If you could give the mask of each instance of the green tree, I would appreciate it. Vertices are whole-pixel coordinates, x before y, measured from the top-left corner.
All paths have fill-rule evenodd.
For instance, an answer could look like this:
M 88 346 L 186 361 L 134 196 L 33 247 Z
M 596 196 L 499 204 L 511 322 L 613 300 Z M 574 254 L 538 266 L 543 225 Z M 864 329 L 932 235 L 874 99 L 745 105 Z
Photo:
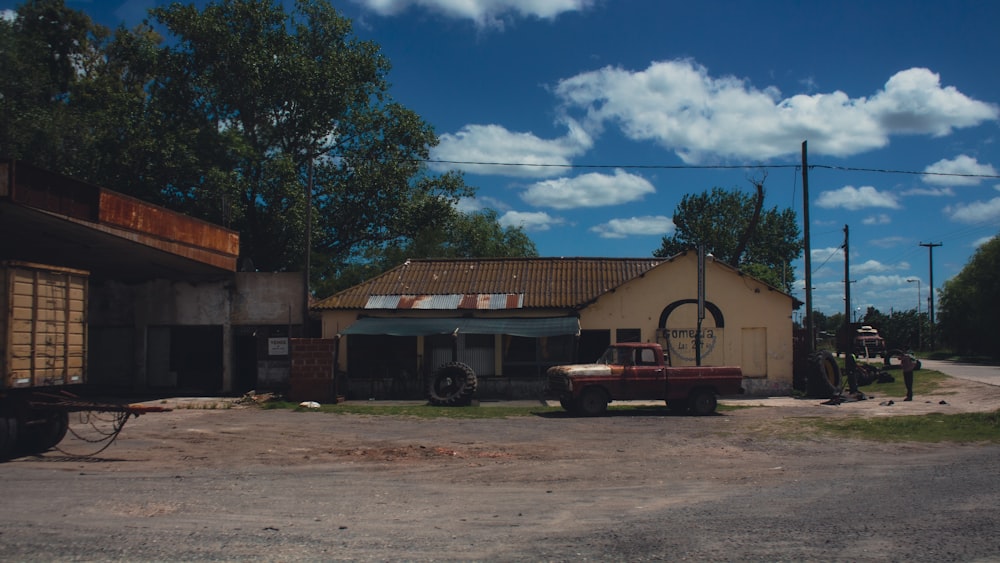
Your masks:
M 744 237 L 753 221 L 758 202 L 753 196 L 739 190 L 728 191 L 717 187 L 708 192 L 684 195 L 672 217 L 676 230 L 670 237 L 663 237 L 661 245 L 653 254 L 659 257 L 667 257 L 703 244 L 716 259 L 730 264 L 751 275 L 787 292 L 791 291 L 795 277 L 791 263 L 801 256 L 803 248 L 795 213 L 790 209 L 780 210 L 775 207 L 761 210 L 755 227 L 750 233 L 743 252 L 739 252 Z
M 941 340 L 957 352 L 967 354 L 982 354 L 1000 358 L 1000 326 L 997 322 L 997 313 L 1000 309 L 1000 234 L 979 247 L 962 270 L 943 285 L 939 301 L 937 333 Z

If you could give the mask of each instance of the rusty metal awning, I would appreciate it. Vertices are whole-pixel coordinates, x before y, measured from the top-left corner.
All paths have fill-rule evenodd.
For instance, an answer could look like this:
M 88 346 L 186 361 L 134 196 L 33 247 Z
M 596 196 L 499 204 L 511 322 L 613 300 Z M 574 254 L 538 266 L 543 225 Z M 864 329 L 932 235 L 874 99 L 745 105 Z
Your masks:
M 239 235 L 234 231 L 108 190 L 40 169 L 19 161 L 0 160 L 0 259 L 24 260 L 87 270 L 93 279 L 108 279 L 131 282 L 153 279 L 198 280 L 222 278 L 235 271 L 239 252 Z

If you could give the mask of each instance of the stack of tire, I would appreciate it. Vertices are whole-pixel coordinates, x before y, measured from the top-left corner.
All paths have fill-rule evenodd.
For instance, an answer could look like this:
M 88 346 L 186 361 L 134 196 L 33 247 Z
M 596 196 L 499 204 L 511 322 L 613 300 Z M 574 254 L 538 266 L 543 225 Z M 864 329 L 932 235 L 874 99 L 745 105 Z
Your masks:
M 809 355 L 807 378 L 807 396 L 814 398 L 829 399 L 841 394 L 844 382 L 840 368 L 834 355 L 828 351 L 817 351 Z
M 478 380 L 472 368 L 464 363 L 456 362 L 450 362 L 437 369 L 429 380 L 427 394 L 429 403 L 435 406 L 466 406 L 470 404 L 478 386 Z

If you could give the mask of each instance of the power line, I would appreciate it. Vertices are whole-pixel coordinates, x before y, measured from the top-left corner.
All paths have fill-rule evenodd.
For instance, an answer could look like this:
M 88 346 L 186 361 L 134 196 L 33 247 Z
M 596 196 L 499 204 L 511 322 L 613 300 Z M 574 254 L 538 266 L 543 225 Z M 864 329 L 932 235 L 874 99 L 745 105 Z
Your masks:
M 576 169 L 643 169 L 676 170 L 696 170 L 783 169 L 801 169 L 801 164 L 772 164 L 714 165 L 653 165 L 631 164 L 570 164 L 548 163 L 529 163 L 486 161 L 469 161 L 434 159 L 413 159 L 414 161 L 432 164 L 443 164 L 473 166 L 521 167 Z M 809 164 L 807 168 L 852 172 L 864 172 L 890 174 L 991 179 L 1000 179 L 1000 175 L 994 174 L 980 174 L 935 172 L 880 168 L 871 168 L 816 164 Z

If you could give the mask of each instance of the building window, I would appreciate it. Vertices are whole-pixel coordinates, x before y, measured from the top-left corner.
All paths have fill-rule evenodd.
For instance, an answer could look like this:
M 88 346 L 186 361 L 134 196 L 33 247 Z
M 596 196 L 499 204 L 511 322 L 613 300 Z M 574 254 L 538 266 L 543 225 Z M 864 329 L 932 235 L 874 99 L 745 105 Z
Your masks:
M 618 343 L 641 342 L 641 329 L 624 328 L 616 330 L 616 342 Z
M 527 378 L 544 376 L 546 370 L 551 366 L 573 362 L 575 337 L 571 335 L 555 336 L 534 338 L 503 335 L 503 372 L 505 376 Z

